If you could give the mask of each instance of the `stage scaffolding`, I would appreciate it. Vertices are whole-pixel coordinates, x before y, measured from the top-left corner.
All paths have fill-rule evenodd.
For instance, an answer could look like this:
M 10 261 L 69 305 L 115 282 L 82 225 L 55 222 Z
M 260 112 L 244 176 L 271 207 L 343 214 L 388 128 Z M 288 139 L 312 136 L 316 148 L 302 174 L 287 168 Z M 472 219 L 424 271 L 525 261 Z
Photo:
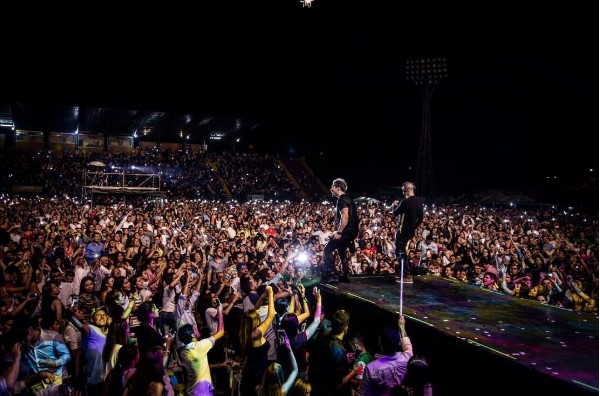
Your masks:
M 132 195 L 156 197 L 161 197 L 165 195 L 161 188 L 161 178 L 159 174 L 137 173 L 127 173 L 123 171 L 117 172 L 108 172 L 101 170 L 83 171 L 83 190 L 82 192 L 84 199 L 93 199 L 94 194 L 113 195 Z

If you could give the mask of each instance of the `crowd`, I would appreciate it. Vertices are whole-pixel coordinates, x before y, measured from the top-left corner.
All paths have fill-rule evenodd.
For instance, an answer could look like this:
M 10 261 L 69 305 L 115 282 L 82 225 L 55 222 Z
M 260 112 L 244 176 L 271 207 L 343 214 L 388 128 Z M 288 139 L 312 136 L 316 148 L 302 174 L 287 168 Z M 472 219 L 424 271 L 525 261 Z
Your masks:
M 86 170 L 99 170 L 88 166 L 90 162 L 97 161 L 106 165 L 105 172 L 136 174 L 154 173 L 161 176 L 161 190 L 171 197 L 192 199 L 197 198 L 221 200 L 232 198 L 238 200 L 246 200 L 249 195 L 262 195 L 267 199 L 299 199 L 302 191 L 293 185 L 283 168 L 284 164 L 272 156 L 253 153 L 209 153 L 196 151 L 174 152 L 170 150 L 144 149 L 137 149 L 129 153 L 116 153 L 73 151 L 55 152 L 46 150 L 26 153 L 10 150 L 0 150 L 0 192 L 10 193 L 13 186 L 42 186 L 46 195 L 57 196 L 78 196 L 82 194 L 83 182 L 82 172 Z M 307 189 L 315 186 L 297 160 L 290 159 L 285 162 L 290 166 L 290 173 Z M 226 187 L 229 191 L 229 196 L 225 191 Z
M 346 310 L 328 311 L 315 284 L 321 274 L 324 247 L 332 233 L 334 207 L 330 201 L 294 203 L 287 201 L 244 202 L 191 199 L 156 199 L 134 198 L 100 205 L 60 195 L 56 198 L 3 196 L 0 202 L 0 347 L 2 356 L 0 394 L 64 395 L 82 391 L 89 395 L 131 395 L 218 394 L 237 390 L 241 395 L 432 394 L 431 379 L 425 358 L 415 356 L 401 316 L 396 327 L 379 328 L 380 354 L 367 350 L 359 335 L 347 334 L 351 318 Z M 568 210 L 447 206 L 426 208 L 423 221 L 406 247 L 412 273 L 444 277 L 452 281 L 574 310 L 598 314 L 598 218 Z M 380 203 L 358 203 L 359 235 L 348 251 L 352 274 L 393 274 L 398 267 L 393 236 L 397 222 L 384 198 Z

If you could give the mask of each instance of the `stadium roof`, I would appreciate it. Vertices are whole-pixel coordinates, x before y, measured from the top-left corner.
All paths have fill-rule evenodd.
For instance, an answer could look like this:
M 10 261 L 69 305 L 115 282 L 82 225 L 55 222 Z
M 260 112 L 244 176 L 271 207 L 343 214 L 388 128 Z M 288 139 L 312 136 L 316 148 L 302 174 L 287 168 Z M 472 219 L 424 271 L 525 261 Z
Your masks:
M 179 141 L 184 138 L 193 143 L 200 143 L 214 139 L 223 140 L 240 137 L 244 132 L 252 129 L 256 125 L 245 119 L 221 116 L 215 116 L 134 109 L 127 110 L 118 108 L 65 105 L 53 103 L 19 102 L 5 102 L 4 106 L 0 107 L 0 116 L 7 121 L 12 119 L 16 130 L 59 132 L 73 133 L 106 134 L 110 136 L 136 136 L 142 140 L 163 141 Z

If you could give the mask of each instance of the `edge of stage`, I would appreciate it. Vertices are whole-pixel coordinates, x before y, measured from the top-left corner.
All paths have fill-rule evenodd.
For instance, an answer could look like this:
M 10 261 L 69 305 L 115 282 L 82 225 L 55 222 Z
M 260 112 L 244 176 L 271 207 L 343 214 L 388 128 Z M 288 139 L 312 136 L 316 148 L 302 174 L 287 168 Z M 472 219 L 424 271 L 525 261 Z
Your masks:
M 424 355 L 429 361 L 437 382 L 434 386 L 436 395 L 446 394 L 477 395 L 498 391 L 525 394 L 547 390 L 555 394 L 598 394 L 599 374 L 598 318 L 592 314 L 568 310 L 485 290 L 460 282 L 427 275 L 414 277 L 414 283 L 404 285 L 403 313 L 407 320 L 407 332 L 413 343 L 415 354 Z M 322 292 L 327 296 L 323 308 L 329 313 L 343 307 L 351 313 L 350 332 L 373 333 L 372 324 L 377 321 L 377 328 L 395 323 L 399 309 L 400 284 L 391 276 L 351 277 L 351 283 L 338 285 L 320 284 Z

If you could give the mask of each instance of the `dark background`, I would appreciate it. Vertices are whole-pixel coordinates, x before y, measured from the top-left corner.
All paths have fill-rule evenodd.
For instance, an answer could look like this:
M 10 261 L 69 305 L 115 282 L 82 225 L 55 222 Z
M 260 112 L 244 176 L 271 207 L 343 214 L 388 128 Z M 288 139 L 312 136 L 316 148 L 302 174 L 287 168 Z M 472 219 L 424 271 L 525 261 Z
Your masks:
M 446 57 L 450 76 L 438 86 L 433 96 L 431 130 L 436 195 L 453 195 L 491 188 L 518 190 L 538 200 L 598 204 L 598 51 L 597 4 L 587 3 L 437 1 L 315 0 L 309 9 L 294 1 L 282 0 L 275 2 L 215 2 L 211 4 L 191 3 L 177 10 L 167 3 L 132 9 L 99 6 L 78 10 L 41 10 L 11 13 L 3 29 L 2 89 L 0 99 L 200 114 L 243 119 L 250 127 L 242 131 L 241 149 L 304 156 L 326 184 L 334 177 L 345 177 L 354 191 L 393 186 L 415 178 L 421 115 L 421 100 L 418 88 L 404 78 L 406 60 L 427 57 Z

